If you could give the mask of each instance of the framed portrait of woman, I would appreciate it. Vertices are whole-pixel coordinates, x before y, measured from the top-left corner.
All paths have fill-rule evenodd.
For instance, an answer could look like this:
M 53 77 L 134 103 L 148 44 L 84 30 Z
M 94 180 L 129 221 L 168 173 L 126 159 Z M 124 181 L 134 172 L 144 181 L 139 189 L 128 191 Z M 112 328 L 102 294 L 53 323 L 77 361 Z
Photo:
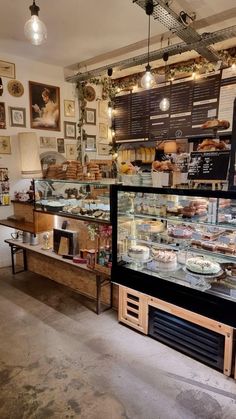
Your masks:
M 60 91 L 59 87 L 57 87 L 40 83 L 29 81 L 30 108 L 30 118 L 31 128 L 51 130 L 60 131 Z

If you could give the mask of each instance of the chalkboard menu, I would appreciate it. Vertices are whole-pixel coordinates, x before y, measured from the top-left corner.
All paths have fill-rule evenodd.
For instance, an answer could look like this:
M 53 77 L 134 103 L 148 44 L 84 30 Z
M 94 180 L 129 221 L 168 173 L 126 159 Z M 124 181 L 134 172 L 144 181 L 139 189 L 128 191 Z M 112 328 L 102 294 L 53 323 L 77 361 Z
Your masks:
M 115 99 L 115 111 L 114 124 L 116 141 L 119 142 L 145 138 L 151 140 L 155 140 L 169 138 L 179 138 L 202 135 L 207 135 L 205 131 L 201 129 L 201 125 L 208 120 L 215 118 L 225 119 L 226 109 L 227 107 L 227 115 L 231 113 L 231 120 L 232 118 L 233 107 L 232 103 L 236 87 L 236 79 L 235 75 L 224 71 L 218 71 L 211 75 L 204 75 L 195 80 L 188 78 L 161 85 L 153 89 L 119 95 Z M 161 101 L 164 97 L 170 100 L 170 108 L 166 110 L 161 110 L 160 105 Z M 229 92 L 231 92 L 230 99 L 227 100 Z
M 226 180 L 228 175 L 229 164 L 230 158 L 230 151 L 211 151 L 207 152 L 191 152 L 191 158 L 188 171 L 188 179 L 195 180 Z

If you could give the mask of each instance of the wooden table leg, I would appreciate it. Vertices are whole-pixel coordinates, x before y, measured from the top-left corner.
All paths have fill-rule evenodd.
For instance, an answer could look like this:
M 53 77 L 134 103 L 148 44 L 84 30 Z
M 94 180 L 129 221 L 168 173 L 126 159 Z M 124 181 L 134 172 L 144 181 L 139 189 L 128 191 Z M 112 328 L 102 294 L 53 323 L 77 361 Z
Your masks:
M 101 277 L 100 275 L 96 275 L 96 314 L 98 314 L 99 316 L 101 309 Z

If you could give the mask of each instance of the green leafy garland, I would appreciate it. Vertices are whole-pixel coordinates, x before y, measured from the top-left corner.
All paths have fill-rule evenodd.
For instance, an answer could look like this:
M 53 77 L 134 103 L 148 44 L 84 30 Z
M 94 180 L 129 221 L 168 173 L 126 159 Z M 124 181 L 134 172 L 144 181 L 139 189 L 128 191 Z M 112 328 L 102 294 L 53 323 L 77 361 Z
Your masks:
M 79 130 L 79 134 L 77 138 L 77 150 L 78 154 L 77 159 L 82 162 L 82 142 L 87 140 L 87 133 L 83 127 L 85 123 L 85 111 L 87 104 L 85 92 L 86 86 L 88 84 L 98 85 L 102 86 L 102 100 L 109 100 L 113 106 L 116 94 L 123 90 L 132 91 L 135 86 L 140 86 L 140 82 L 141 78 L 144 73 L 142 72 L 116 79 L 112 79 L 109 77 L 101 77 L 97 78 L 93 77 L 85 81 L 77 83 L 77 93 L 79 105 L 80 115 L 79 121 L 77 125 Z M 154 76 L 162 75 L 166 76 L 168 80 L 172 80 L 176 78 L 182 78 L 194 73 L 199 74 L 204 74 L 213 72 L 220 68 L 223 62 L 224 68 L 234 65 L 236 66 L 236 47 L 225 50 L 217 51 L 222 59 L 217 63 L 212 63 L 201 57 L 185 62 L 178 64 L 169 65 L 166 72 L 165 67 L 151 69 Z M 111 147 L 110 154 L 115 154 L 118 150 L 119 146 L 113 140 L 110 144 Z

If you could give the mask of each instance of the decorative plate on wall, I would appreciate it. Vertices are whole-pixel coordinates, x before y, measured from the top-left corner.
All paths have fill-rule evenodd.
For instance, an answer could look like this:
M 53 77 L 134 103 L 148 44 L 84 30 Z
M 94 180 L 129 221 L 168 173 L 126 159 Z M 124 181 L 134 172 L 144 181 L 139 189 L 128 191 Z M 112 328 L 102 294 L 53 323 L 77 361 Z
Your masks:
M 8 91 L 11 95 L 15 97 L 19 97 L 23 95 L 24 91 L 24 88 L 21 82 L 16 80 L 10 80 L 7 85 Z
M 84 94 L 84 98 L 88 101 L 90 102 L 95 100 L 96 96 L 96 94 L 95 89 L 91 86 L 86 86 L 85 89 Z

